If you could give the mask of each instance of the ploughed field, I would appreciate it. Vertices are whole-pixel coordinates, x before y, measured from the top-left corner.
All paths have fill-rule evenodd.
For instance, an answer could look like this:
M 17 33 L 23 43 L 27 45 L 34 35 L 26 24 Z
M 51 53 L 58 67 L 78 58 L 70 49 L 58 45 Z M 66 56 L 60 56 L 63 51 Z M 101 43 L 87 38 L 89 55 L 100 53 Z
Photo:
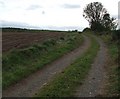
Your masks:
M 2 35 L 2 51 L 5 52 L 6 52 L 12 49 L 21 48 L 27 47 L 34 44 L 39 43 L 41 43 L 49 39 L 54 38 L 52 39 L 57 39 L 61 37 L 61 35 L 62 37 L 64 33 L 62 32 L 52 31 L 54 32 L 50 31 L 43 31 L 37 32 L 39 31 L 35 32 L 24 31 L 22 32 L 13 31 L 11 32 L 12 31 L 8 32 L 4 32 L 3 30 Z

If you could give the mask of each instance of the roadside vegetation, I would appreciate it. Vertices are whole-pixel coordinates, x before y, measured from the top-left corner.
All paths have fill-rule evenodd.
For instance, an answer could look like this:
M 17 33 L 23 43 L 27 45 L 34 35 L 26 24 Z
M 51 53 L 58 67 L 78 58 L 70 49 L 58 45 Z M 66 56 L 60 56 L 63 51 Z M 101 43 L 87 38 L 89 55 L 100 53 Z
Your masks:
M 112 31 L 112 32 L 111 34 L 103 35 L 101 36 L 105 43 L 106 43 L 108 47 L 108 51 L 110 56 L 109 56 L 110 58 L 108 59 L 110 59 L 108 64 L 109 66 L 108 70 L 109 72 L 108 71 L 109 81 L 107 94 L 110 96 L 120 96 L 120 61 L 119 63 L 120 57 L 120 51 L 119 53 L 120 49 L 120 39 L 119 41 L 120 33 L 119 35 L 120 31 L 120 30 L 115 30 L 117 31 Z
M 91 45 L 89 49 L 80 57 L 76 60 L 69 66 L 63 70 L 60 74 L 56 75 L 56 77 L 50 82 L 42 88 L 40 92 L 35 96 L 40 97 L 69 97 L 73 95 L 74 93 L 75 88 L 83 83 L 84 79 L 88 73 L 88 72 L 90 69 L 95 57 L 96 57 L 96 55 L 99 49 L 99 45 L 97 41 L 96 42 L 95 38 L 91 37 Z
M 51 62 L 68 52 L 69 52 L 79 46 L 83 41 L 83 36 L 82 38 L 81 34 L 75 33 L 66 33 L 66 35 L 57 40 L 51 39 L 50 39 L 46 41 L 42 44 L 39 45 L 39 44 L 34 45 L 27 48 L 21 49 L 17 49 L 10 52 L 4 55 L 3 54 L 2 63 L 2 73 L 3 79 L 2 77 L 3 83 L 2 81 L 3 86 L 3 90 L 12 84 L 13 84 L 17 82 L 23 78 L 26 77 L 32 73 L 43 67 L 47 64 Z
M 118 24 L 116 18 L 112 17 L 111 16 L 108 12 L 104 7 L 101 2 L 94 2 L 90 3 L 84 8 L 83 15 L 87 21 L 88 21 L 90 25 L 90 29 L 89 28 L 83 29 L 88 31 L 91 30 L 95 32 L 94 33 L 100 36 L 100 34 L 102 38 L 106 43 L 108 47 L 108 51 L 110 55 L 109 65 L 108 69 L 109 73 L 108 72 L 109 79 L 109 83 L 110 83 L 108 87 L 109 87 L 108 90 L 108 96 L 120 96 L 120 39 L 119 41 L 120 35 L 120 30 L 117 30 L 117 26 Z

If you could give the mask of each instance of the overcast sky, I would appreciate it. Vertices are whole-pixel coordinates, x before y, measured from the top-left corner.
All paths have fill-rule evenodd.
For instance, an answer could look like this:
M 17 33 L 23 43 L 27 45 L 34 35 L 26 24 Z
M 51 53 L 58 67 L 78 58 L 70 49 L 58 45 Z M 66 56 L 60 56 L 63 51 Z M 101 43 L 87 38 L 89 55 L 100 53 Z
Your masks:
M 97 1 L 95 0 L 0 0 L 0 21 L 2 22 L 2 26 L 12 26 L 26 28 L 33 28 L 44 29 L 48 29 L 67 30 L 76 29 L 80 30 L 84 29 L 84 28 L 89 26 L 88 22 L 83 18 L 83 9 L 88 3 L 92 2 L 96 2 Z M 96 0 L 99 2 L 101 2 L 111 15 L 112 16 L 117 18 L 118 14 L 118 1 L 120 0 Z

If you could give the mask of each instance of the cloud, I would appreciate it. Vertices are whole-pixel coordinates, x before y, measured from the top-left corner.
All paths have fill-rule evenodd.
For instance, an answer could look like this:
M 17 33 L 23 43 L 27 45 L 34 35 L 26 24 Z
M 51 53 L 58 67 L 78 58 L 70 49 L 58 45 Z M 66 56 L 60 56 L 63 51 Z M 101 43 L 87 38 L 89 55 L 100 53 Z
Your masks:
M 29 25 L 25 23 L 15 22 L 11 21 L 7 21 L 1 20 L 1 27 L 16 27 L 20 28 L 31 27 Z
M 43 16 L 45 13 L 45 11 L 42 11 Z
M 1 1 L 0 2 L 0 7 L 4 7 L 5 5 L 5 3 Z
M 80 8 L 80 5 L 74 4 L 75 5 L 71 4 L 64 4 L 60 6 L 64 8 L 71 9 Z
M 50 25 L 49 27 L 49 25 L 43 26 L 35 26 L 24 23 L 18 22 L 7 21 L 1 20 L 0 23 L 2 23 L 0 27 L 9 27 L 22 28 L 33 29 L 37 29 L 50 30 L 60 30 L 64 31 L 73 30 L 80 30 L 80 31 L 84 29 L 84 27 L 74 26 L 54 26 Z
M 41 8 L 43 8 L 39 5 L 31 5 L 25 10 L 35 10 Z

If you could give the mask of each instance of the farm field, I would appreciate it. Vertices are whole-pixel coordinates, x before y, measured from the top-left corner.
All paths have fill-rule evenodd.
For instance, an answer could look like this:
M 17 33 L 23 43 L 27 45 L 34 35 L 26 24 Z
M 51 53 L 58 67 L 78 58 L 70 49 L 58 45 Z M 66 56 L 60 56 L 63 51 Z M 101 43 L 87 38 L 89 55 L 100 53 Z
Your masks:
M 107 77 L 109 77 L 109 72 L 107 71 L 114 72 L 110 71 L 107 65 L 109 64 L 109 49 L 112 55 L 114 51 L 116 58 L 116 47 L 108 49 L 106 45 L 112 42 L 108 42 L 111 37 L 107 36 L 103 36 L 103 37 L 95 35 L 92 31 L 79 33 L 80 32 L 74 31 L 69 32 L 63 31 L 45 31 L 41 30 L 37 31 L 27 30 L 21 30 L 19 31 L 3 31 L 3 46 L 2 69 L 2 79 L 3 97 L 54 97 L 52 96 L 59 97 L 70 96 L 74 97 L 93 96 L 91 97 L 102 96 L 106 96 L 115 93 L 115 95 L 119 93 L 117 88 L 118 84 L 116 81 L 113 85 Z M 108 86 L 104 84 L 109 82 L 109 81 L 111 85 L 115 87 L 113 91 L 111 87 L 108 83 Z M 110 73 L 113 74 L 115 73 Z
M 22 32 L 10 33 L 4 33 L 3 31 L 3 38 L 5 37 L 8 38 L 8 41 L 9 41 L 10 39 L 11 43 L 10 49 L 5 51 L 5 53 L 3 53 L 2 63 L 3 67 L 3 88 L 6 88 L 12 84 L 14 84 L 23 78 L 27 77 L 27 76 L 36 71 L 44 67 L 45 67 L 46 64 L 50 64 L 53 61 L 59 58 L 63 55 L 71 51 L 79 46 L 83 41 L 81 34 L 72 32 L 64 34 L 66 33 L 64 32 L 49 32 L 43 31 L 39 33 L 31 32 L 30 30 L 30 33 Z M 9 44 L 9 43 L 6 38 L 6 40 L 2 39 L 5 43 L 6 45 L 7 43 Z M 3 46 L 3 49 L 8 48 L 8 46 Z M 15 46 L 16 42 L 19 47 L 17 47 Z M 11 41 L 13 38 L 15 40 Z M 37 40 L 39 42 L 34 42 Z M 26 46 L 21 46 L 24 45 L 26 44 Z M 16 36 L 19 35 L 21 36 Z M 19 38 L 17 39 L 14 38 Z M 14 44 L 13 41 L 15 42 Z M 20 43 L 21 45 L 19 45 Z M 13 37 L 12 36 L 13 34 Z M 10 50 L 12 51 L 9 51 Z
M 31 31 L 33 32 L 29 31 L 31 32 L 27 31 L 21 31 L 23 32 L 14 31 L 9 31 L 11 32 L 7 31 L 8 32 L 4 31 L 6 32 L 3 31 L 2 36 L 2 42 L 3 46 L 2 51 L 5 52 L 6 52 L 12 49 L 18 48 L 22 48 L 27 47 L 33 44 L 40 43 L 41 43 L 49 39 L 53 39 L 51 38 L 55 39 L 59 38 L 64 35 L 64 32 L 58 32 L 42 31 L 36 31 L 38 32 Z

